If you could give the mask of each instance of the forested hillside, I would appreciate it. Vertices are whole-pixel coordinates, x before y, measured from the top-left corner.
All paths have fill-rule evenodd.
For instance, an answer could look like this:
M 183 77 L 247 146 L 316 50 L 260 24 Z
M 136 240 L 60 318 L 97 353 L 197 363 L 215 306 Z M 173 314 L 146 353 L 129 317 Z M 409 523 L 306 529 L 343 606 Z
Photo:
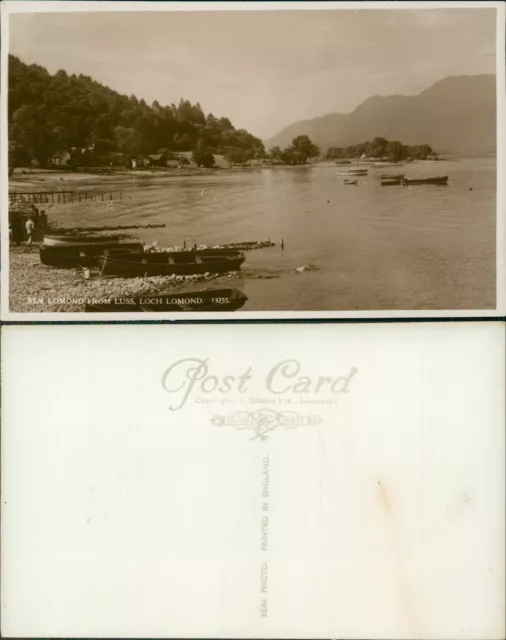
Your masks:
M 23 166 L 35 161 L 41 166 L 48 166 L 54 154 L 66 150 L 74 150 L 76 156 L 71 158 L 70 163 L 78 163 L 85 151 L 86 164 L 90 166 L 105 164 L 123 164 L 132 158 L 155 153 L 162 148 L 172 152 L 194 151 L 198 155 L 217 153 L 226 155 L 238 162 L 265 156 L 263 142 L 245 130 L 235 129 L 228 118 L 205 114 L 200 105 L 181 99 L 179 103 L 163 106 L 155 102 L 150 106 L 135 96 L 121 95 L 83 75 L 68 75 L 63 69 L 52 75 L 39 65 L 27 65 L 14 56 L 9 56 L 9 94 L 8 106 L 10 161 L 11 166 Z

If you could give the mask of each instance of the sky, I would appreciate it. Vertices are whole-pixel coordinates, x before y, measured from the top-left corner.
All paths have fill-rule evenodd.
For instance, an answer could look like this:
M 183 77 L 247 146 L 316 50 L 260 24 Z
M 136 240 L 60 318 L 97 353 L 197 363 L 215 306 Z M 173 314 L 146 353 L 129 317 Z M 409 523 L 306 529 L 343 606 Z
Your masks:
M 181 97 L 200 104 L 205 112 L 230 118 L 236 128 L 245 128 L 262 139 L 267 139 L 295 121 L 320 116 L 330 112 L 348 113 L 371 95 L 416 94 L 448 75 L 495 73 L 496 43 L 495 8 L 414 9 L 412 10 L 232 11 L 89 12 L 11 15 L 9 51 L 28 64 L 37 63 L 53 73 L 62 68 L 68 72 L 87 75 L 121 93 L 142 98 L 150 105 L 155 98 L 161 104 L 177 103 Z

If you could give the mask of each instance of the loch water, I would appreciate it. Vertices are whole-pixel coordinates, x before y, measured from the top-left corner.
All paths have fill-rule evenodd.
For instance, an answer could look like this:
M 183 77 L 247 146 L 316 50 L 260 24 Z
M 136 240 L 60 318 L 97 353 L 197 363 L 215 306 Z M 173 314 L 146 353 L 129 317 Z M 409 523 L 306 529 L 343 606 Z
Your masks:
M 160 246 L 207 244 L 272 239 L 276 247 L 248 252 L 240 276 L 213 281 L 213 286 L 239 286 L 249 298 L 244 311 L 309 311 L 485 309 L 495 307 L 496 285 L 496 164 L 494 159 L 469 159 L 432 163 L 422 162 L 396 167 L 370 167 L 368 177 L 358 177 L 358 186 L 344 185 L 345 177 L 336 173 L 349 168 L 328 164 L 297 168 L 277 167 L 230 171 L 215 171 L 207 175 L 178 176 L 173 174 L 122 175 L 81 180 L 72 189 L 122 190 L 122 200 L 89 202 L 51 209 L 50 218 L 65 226 L 151 224 L 166 224 L 165 228 L 131 232 L 147 244 L 157 240 Z M 405 173 L 408 177 L 449 175 L 448 186 L 381 186 L 380 174 Z

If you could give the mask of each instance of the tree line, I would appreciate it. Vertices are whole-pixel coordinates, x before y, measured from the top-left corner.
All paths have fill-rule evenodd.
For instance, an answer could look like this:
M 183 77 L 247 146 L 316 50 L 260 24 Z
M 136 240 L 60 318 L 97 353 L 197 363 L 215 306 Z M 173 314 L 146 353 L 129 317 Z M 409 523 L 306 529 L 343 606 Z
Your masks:
M 273 161 L 277 161 L 289 165 L 305 164 L 309 160 L 310 160 L 320 157 L 320 148 L 314 144 L 307 135 L 300 135 L 293 139 L 291 145 L 282 150 L 279 146 L 275 146 L 270 149 L 270 156 Z
M 438 155 L 429 144 L 423 144 L 411 146 L 403 144 L 399 141 L 390 141 L 381 137 L 376 137 L 370 142 L 366 142 L 355 145 L 344 147 L 339 147 L 333 146 L 328 148 L 326 155 L 327 159 L 359 158 L 363 155 L 369 158 L 385 158 L 392 162 L 402 161 L 409 158 L 414 159 L 426 159 L 429 157 L 435 157 Z
M 209 167 L 214 166 L 216 154 L 223 155 L 231 165 L 244 165 L 253 160 L 274 164 L 301 165 L 322 157 L 335 160 L 365 156 L 397 161 L 438 156 L 428 143 L 412 146 L 378 137 L 371 141 L 345 147 L 330 146 L 324 156 L 307 135 L 299 135 L 283 150 L 277 145 L 266 152 L 263 142 L 245 129 L 236 129 L 229 118 L 206 114 L 198 102 L 194 104 L 182 97 L 179 102 L 163 106 L 156 99 L 150 106 L 134 95 L 122 95 L 84 75 L 69 74 L 62 69 L 53 75 L 37 64 L 27 65 L 15 56 L 9 55 L 9 84 L 8 107 L 9 139 L 9 166 L 50 166 L 54 155 L 65 150 L 70 153 L 69 166 L 127 166 L 133 160 L 155 154 L 163 149 L 167 158 L 178 158 L 183 164 L 188 161 L 177 153 L 190 152 L 196 165 Z

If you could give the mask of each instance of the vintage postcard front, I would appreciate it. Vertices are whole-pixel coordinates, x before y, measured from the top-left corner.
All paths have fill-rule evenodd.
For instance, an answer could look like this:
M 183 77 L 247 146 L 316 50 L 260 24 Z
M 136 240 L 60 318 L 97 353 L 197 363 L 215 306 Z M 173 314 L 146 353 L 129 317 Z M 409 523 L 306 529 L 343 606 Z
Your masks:
M 9 637 L 339 638 L 504 639 L 505 599 L 504 328 L 501 323 L 405 324 L 373 325 L 242 325 L 214 326 L 211 340 L 208 326 L 122 325 L 6 326 L 2 336 L 2 636 Z
M 505 263 L 505 8 L 503 2 L 167 2 L 7 2 L 2 4 L 2 319 L 11 320 L 221 319 L 319 317 L 504 316 L 506 307 Z

